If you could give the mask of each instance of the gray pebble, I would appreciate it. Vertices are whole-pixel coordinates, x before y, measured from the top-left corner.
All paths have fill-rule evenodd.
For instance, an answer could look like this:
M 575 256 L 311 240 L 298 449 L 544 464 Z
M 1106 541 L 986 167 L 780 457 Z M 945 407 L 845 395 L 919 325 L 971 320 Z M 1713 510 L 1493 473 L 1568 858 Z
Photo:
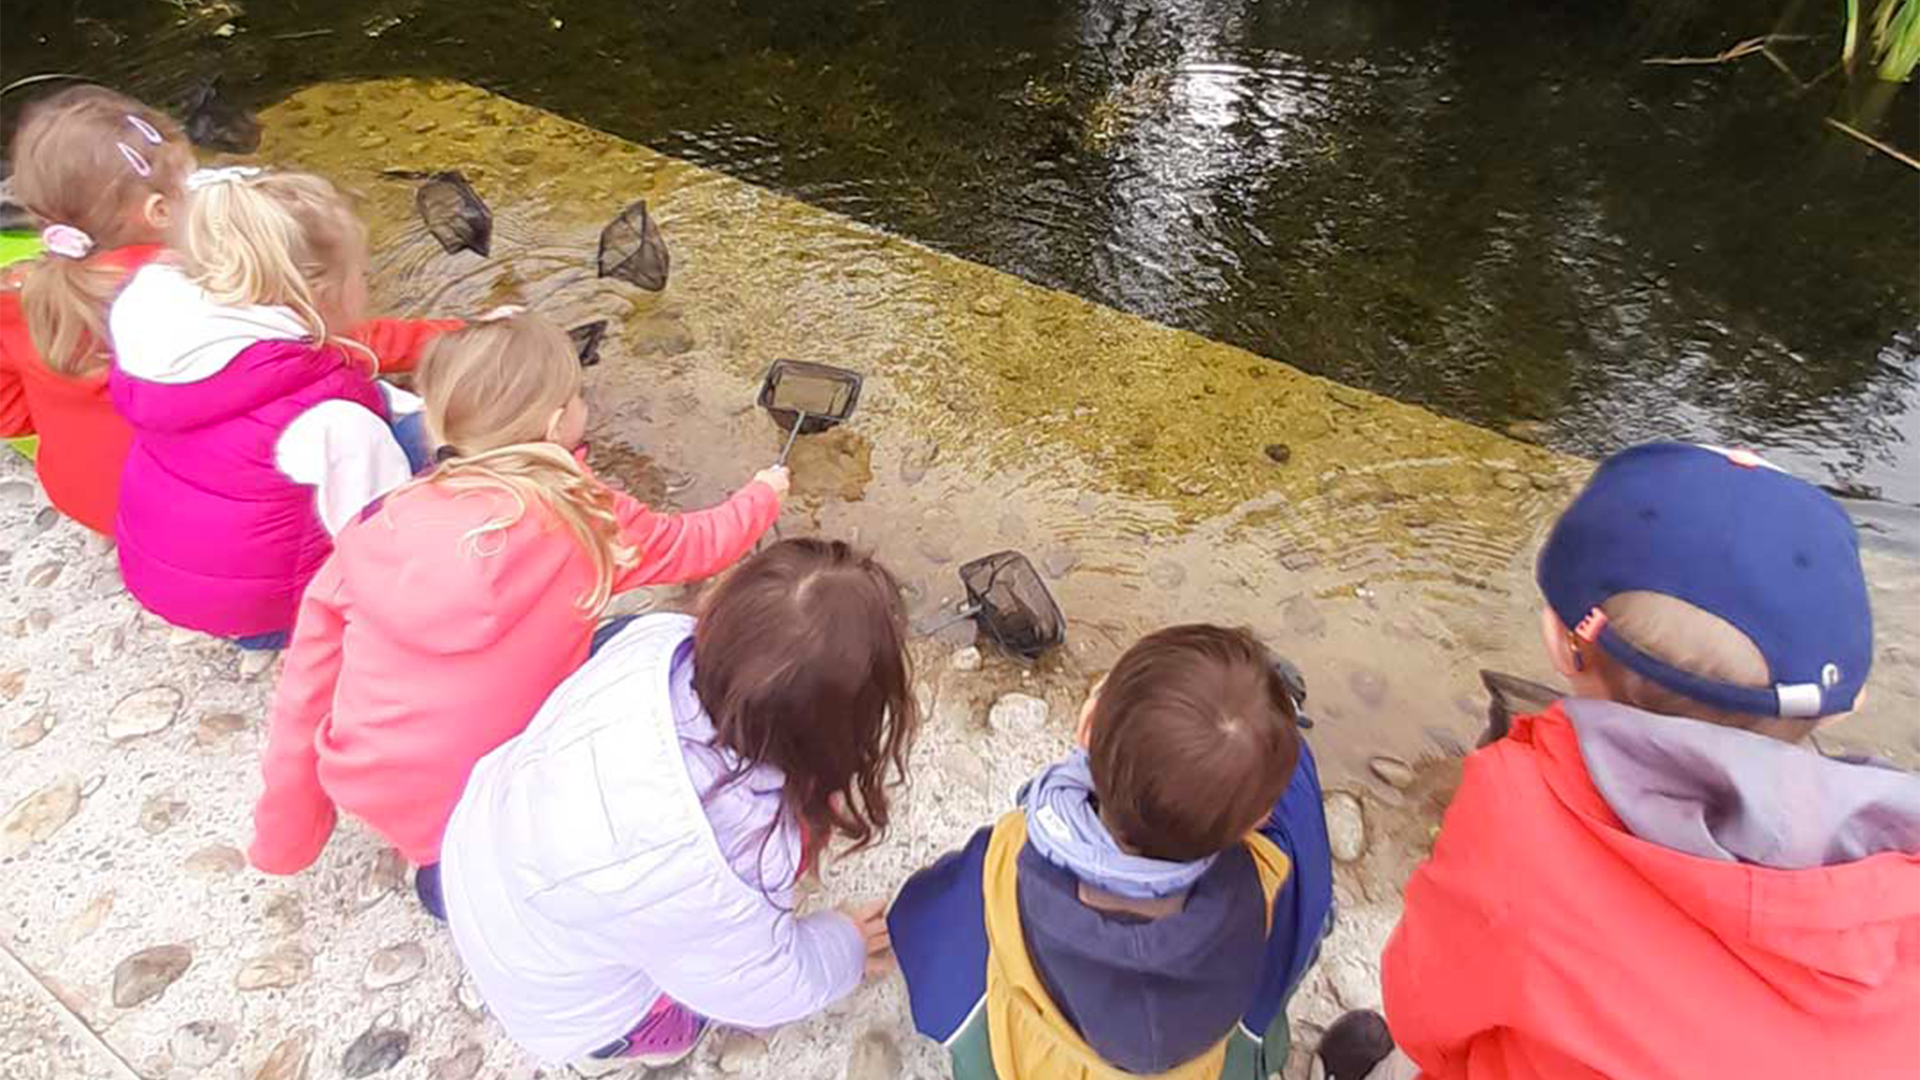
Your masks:
M 1412 785 L 1415 778 L 1414 770 L 1405 762 L 1389 756 L 1376 756 L 1369 760 L 1369 767 L 1374 775 L 1397 790 L 1403 790 Z
M 114 969 L 112 999 L 115 1006 L 122 1009 L 133 1008 L 159 996 L 185 973 L 192 963 L 193 955 L 187 945 L 169 944 L 144 949 L 121 961 Z
M 197 1071 L 215 1063 L 230 1050 L 236 1039 L 236 1030 L 230 1025 L 210 1020 L 196 1020 L 183 1025 L 175 1031 L 169 1041 L 169 1050 L 176 1065 Z
M 397 1029 L 371 1027 L 354 1040 L 344 1051 L 341 1061 L 342 1073 L 351 1080 L 356 1080 L 391 1069 L 405 1057 L 411 1045 L 411 1034 Z

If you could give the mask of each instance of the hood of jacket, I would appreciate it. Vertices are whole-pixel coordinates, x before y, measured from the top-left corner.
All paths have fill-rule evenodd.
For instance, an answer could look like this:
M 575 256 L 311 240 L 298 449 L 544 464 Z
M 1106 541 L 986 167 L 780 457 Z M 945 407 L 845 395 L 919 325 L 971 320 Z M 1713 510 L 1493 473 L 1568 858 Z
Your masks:
M 1875 998 L 1910 998 L 1920 986 L 1920 970 L 1898 965 L 1896 944 L 1920 922 L 1920 779 L 1878 764 L 1825 758 L 1811 750 L 1735 729 L 1643 712 L 1616 703 L 1576 700 L 1564 703 L 1564 722 L 1550 712 L 1534 719 L 1534 737 L 1549 787 L 1595 836 L 1672 903 L 1709 932 L 1779 994 L 1816 1016 L 1872 1011 Z

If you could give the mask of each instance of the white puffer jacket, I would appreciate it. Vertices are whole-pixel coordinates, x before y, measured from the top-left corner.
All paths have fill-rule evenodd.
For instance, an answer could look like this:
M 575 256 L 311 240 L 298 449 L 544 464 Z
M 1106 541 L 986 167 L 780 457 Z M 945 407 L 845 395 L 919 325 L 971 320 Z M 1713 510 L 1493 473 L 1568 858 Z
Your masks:
M 804 1018 L 851 992 L 862 979 L 865 946 L 854 924 L 834 911 L 796 918 L 790 886 L 800 847 L 798 829 L 777 816 L 781 775 L 765 766 L 703 800 L 734 759 L 710 746 L 714 731 L 692 691 L 691 618 L 675 614 L 639 618 L 613 636 L 552 694 L 524 733 L 490 753 L 476 767 L 446 831 L 441 864 L 445 899 L 455 945 L 488 1005 L 517 1044 L 549 1063 L 577 1060 L 629 1033 L 662 993 L 716 1021 L 745 1028 L 767 1028 Z

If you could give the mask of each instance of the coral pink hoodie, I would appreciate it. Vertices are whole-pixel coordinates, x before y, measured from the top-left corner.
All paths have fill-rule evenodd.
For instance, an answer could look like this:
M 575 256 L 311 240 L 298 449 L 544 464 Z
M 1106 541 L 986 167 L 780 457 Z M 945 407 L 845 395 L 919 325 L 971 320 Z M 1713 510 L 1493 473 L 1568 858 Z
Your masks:
M 515 510 L 508 493 L 486 489 L 455 492 L 428 482 L 402 489 L 337 536 L 335 548 L 306 591 L 274 703 L 250 860 L 260 870 L 289 875 L 312 864 L 326 844 L 340 807 L 360 816 L 418 866 L 437 862 L 444 828 L 475 762 L 524 728 L 551 691 L 585 659 L 594 622 L 576 603 L 593 581 L 592 561 L 562 524 L 537 501 L 504 533 L 472 541 L 472 531 Z M 639 551 L 639 563 L 615 579 L 615 591 L 710 576 L 745 555 L 778 515 L 780 499 L 769 486 L 755 481 L 718 507 L 685 515 L 656 514 L 626 495 L 617 495 L 615 510 L 623 538 Z

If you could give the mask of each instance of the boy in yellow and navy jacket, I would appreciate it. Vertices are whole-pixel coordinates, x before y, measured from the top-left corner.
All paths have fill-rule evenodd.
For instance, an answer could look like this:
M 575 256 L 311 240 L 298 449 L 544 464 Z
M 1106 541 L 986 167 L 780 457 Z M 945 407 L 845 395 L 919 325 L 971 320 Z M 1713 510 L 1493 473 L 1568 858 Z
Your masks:
M 917 1029 L 949 1048 L 956 1080 L 1084 1080 L 1148 1076 L 1185 1080 L 1262 1080 L 1284 1067 L 1290 1045 L 1285 1007 L 1331 923 L 1331 864 L 1317 770 L 1298 729 L 1297 702 L 1263 646 L 1246 632 L 1192 624 L 1158 631 L 1130 648 L 1081 712 L 1080 751 L 1043 771 L 1022 789 L 1019 808 L 976 833 L 965 847 L 911 877 L 888 915 Z

